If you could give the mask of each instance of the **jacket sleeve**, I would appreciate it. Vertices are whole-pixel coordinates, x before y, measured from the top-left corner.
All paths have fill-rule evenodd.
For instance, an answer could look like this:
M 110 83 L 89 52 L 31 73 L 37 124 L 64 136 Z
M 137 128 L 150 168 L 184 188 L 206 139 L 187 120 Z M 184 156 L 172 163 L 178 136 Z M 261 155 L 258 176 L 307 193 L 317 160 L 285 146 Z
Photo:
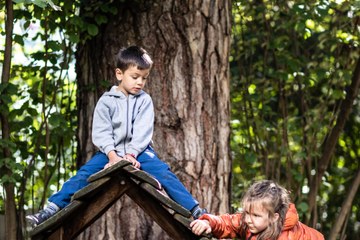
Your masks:
M 94 112 L 93 116 L 92 135 L 92 140 L 95 146 L 97 146 L 101 152 L 103 152 L 107 155 L 110 151 L 115 149 L 115 148 L 112 125 L 111 120 L 110 113 L 110 109 L 107 102 L 106 102 L 104 97 L 101 97 L 97 103 Z
M 152 100 L 150 96 L 146 95 L 147 97 L 143 98 L 139 106 L 140 107 L 135 108 L 137 112 L 135 113 L 135 117 L 133 121 L 132 132 L 132 138 L 126 150 L 126 153 L 130 153 L 135 155 L 135 157 L 147 148 L 147 147 L 151 142 L 153 134 L 154 126 L 154 109 Z
M 225 214 L 217 216 L 209 214 L 202 215 L 199 219 L 201 220 L 205 220 L 209 221 L 211 229 L 212 229 L 212 235 L 217 238 L 231 238 L 242 237 L 241 230 L 241 215 L 242 214 L 239 213 L 235 214 Z

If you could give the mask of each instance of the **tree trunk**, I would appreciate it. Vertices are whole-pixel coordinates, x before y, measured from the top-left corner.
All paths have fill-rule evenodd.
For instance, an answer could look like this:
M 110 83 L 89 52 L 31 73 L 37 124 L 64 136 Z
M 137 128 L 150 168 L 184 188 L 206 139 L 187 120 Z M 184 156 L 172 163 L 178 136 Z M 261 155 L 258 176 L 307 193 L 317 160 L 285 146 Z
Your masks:
M 172 170 L 199 201 L 201 205 L 214 213 L 224 213 L 230 210 L 231 166 L 229 143 L 230 128 L 229 123 L 230 117 L 229 74 L 230 28 L 231 4 L 228 0 L 187 2 L 181 1 L 116 1 L 118 12 L 113 17 L 108 16 L 108 23 L 102 26 L 99 34 L 77 48 L 77 69 L 79 89 L 79 143 L 81 162 L 88 160 L 94 149 L 90 141 L 92 114 L 96 101 L 105 89 L 99 84 L 106 79 L 111 86 L 114 76 L 113 57 L 121 47 L 135 44 L 144 47 L 154 59 L 154 66 L 145 90 L 152 96 L 155 108 L 155 132 L 153 137 L 155 149 L 161 158 L 171 166 Z M 77 239 L 172 239 L 164 231 L 147 216 L 128 197 L 124 197 Z
M 332 227 L 331 230 L 328 240 L 336 240 L 341 230 L 345 227 L 344 224 L 347 217 L 351 209 L 352 205 L 352 203 L 359 188 L 360 184 L 360 169 L 359 169 L 354 179 L 350 189 L 347 193 L 347 195 L 341 207 L 341 210 L 333 225 L 333 229 Z
M 17 239 L 17 226 L 15 198 L 15 193 L 14 189 L 15 185 L 13 182 L 4 182 L 5 197 L 4 201 L 5 207 L 5 234 L 8 240 Z M 13 22 L 14 19 L 13 14 L 13 4 L 11 0 L 6 0 L 6 17 L 5 30 L 6 34 L 5 39 L 5 45 L 3 66 L 2 71 L 1 84 L 4 84 L 6 86 L 9 81 L 10 75 L 11 62 L 12 50 L 12 44 Z M 0 115 L 1 133 L 2 140 L 5 142 L 10 141 L 10 130 L 8 118 L 8 111 L 1 111 Z M 12 158 L 10 149 L 5 144 L 0 151 L 2 154 L 1 158 L 6 159 L 10 159 Z M 1 172 L 1 176 L 7 175 L 11 178 L 12 174 L 12 170 L 6 166 L 1 166 L 0 170 Z M 3 103 L 0 99 L 0 104 L 6 106 L 8 103 Z M 6 95 L 5 89 L 2 94 Z
M 312 227 L 316 224 L 317 220 L 316 207 L 316 199 L 321 181 L 330 162 L 330 160 L 333 155 L 339 137 L 350 114 L 352 110 L 353 103 L 358 95 L 360 84 L 360 58 L 359 58 L 353 73 L 351 85 L 347 88 L 345 100 L 342 103 L 337 117 L 336 124 L 331 131 L 328 136 L 324 144 L 323 150 L 323 154 L 319 160 L 317 169 L 317 173 L 312 180 L 310 184 L 310 189 L 308 201 L 309 205 L 309 210 L 312 215 Z M 310 224 L 308 219 L 305 223 Z

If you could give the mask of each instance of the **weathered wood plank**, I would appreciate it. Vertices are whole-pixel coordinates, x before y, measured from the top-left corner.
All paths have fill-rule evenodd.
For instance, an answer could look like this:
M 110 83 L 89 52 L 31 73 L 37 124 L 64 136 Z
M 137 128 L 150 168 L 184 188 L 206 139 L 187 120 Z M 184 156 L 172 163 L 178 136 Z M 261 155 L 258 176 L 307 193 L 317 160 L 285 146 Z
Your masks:
M 115 174 L 119 172 L 119 169 L 123 168 L 123 167 L 132 164 L 128 161 L 120 161 L 115 164 L 94 174 L 92 175 L 88 178 L 88 182 L 92 182 L 105 176 L 109 176 L 113 174 Z
M 189 211 L 174 201 L 166 195 L 153 187 L 153 186 L 147 183 L 144 182 L 140 184 L 140 187 L 147 191 L 149 193 L 155 198 L 163 204 L 168 207 L 172 209 L 182 215 L 186 217 L 190 217 L 191 215 L 190 211 Z
M 106 181 L 107 186 L 98 191 L 97 194 L 93 195 L 90 201 L 83 202 L 75 199 L 70 205 L 60 211 L 47 221 L 35 228 L 31 231 L 32 240 L 49 239 L 73 239 L 77 236 L 95 221 L 99 217 L 105 212 L 128 190 L 128 186 L 121 176 L 113 176 L 110 181 Z
M 64 234 L 63 227 L 58 228 L 49 238 L 46 239 L 49 240 L 68 240 Z
M 129 190 L 125 193 L 135 202 L 151 217 L 159 224 L 159 226 L 167 232 L 169 236 L 176 240 L 182 240 L 186 239 L 187 240 L 200 239 L 201 237 L 194 234 L 185 226 L 174 218 L 172 214 L 168 212 L 156 198 L 146 191 L 139 191 L 135 183 L 131 183 L 135 186 L 129 188 Z M 152 189 L 156 190 L 148 184 Z
M 173 214 L 174 218 L 185 226 L 190 230 L 190 224 L 192 220 L 192 218 L 188 218 L 183 216 L 183 215 L 176 213 Z
M 52 231 L 57 228 L 62 224 L 62 222 L 83 205 L 83 202 L 79 201 L 73 201 L 66 207 L 44 222 L 36 227 L 31 231 L 30 235 L 33 240 L 36 239 L 36 240 L 41 239 L 45 239 L 44 235 L 46 236 L 48 232 Z
M 191 230 L 190 227 L 190 223 L 194 220 L 191 218 L 187 218 L 179 214 L 175 213 L 174 216 L 174 218 L 185 226 L 190 230 Z M 210 234 L 203 234 L 201 237 L 200 235 L 201 239 L 211 239 L 212 237 L 212 235 Z
M 95 221 L 111 207 L 129 188 L 129 186 L 123 178 L 114 176 L 104 189 L 93 196 L 92 200 L 88 204 L 84 206 L 78 214 L 73 214 L 72 218 L 63 223 L 64 232 L 64 236 L 68 239 L 73 239 L 76 237 Z
M 122 171 L 126 171 L 126 173 L 130 175 L 130 176 L 142 181 L 144 181 L 150 184 L 157 189 L 162 190 L 162 187 L 158 180 L 150 174 L 142 170 L 136 168 L 131 165 L 128 165 L 124 167 L 123 166 Z
M 109 182 L 111 178 L 109 177 L 104 177 L 102 178 L 101 178 L 92 182 L 88 185 L 82 189 L 76 192 L 72 197 L 71 201 L 75 200 L 79 200 L 87 198 L 87 199 L 90 198 L 99 191 L 101 190 L 101 187 Z
M 197 236 L 190 231 L 189 226 L 191 220 L 191 216 L 190 212 L 169 198 L 162 188 L 159 182 L 151 175 L 132 166 L 126 161 L 122 161 L 109 168 L 103 170 L 89 177 L 90 184 L 86 187 L 75 193 L 69 206 L 63 209 L 47 221 L 37 227 L 30 233 L 32 240 L 49 239 L 59 240 L 66 239 L 74 239 L 106 211 L 125 193 L 156 221 L 169 235 L 175 239 L 209 239 L 202 236 Z

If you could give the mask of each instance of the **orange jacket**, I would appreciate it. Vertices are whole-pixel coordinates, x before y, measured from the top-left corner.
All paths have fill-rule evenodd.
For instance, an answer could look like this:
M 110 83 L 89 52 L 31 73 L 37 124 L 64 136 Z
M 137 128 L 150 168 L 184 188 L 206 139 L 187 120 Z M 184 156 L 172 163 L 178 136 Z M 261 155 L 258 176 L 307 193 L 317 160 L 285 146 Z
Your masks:
M 214 237 L 221 238 L 242 238 L 246 237 L 247 240 L 257 240 L 257 235 L 251 236 L 251 231 L 241 232 L 241 224 L 246 224 L 241 222 L 241 213 L 236 214 L 226 214 L 218 216 L 207 214 L 203 215 L 198 219 L 204 220 L 208 220 L 212 229 L 212 233 Z M 307 226 L 299 221 L 298 215 L 294 204 L 290 204 L 288 212 L 287 212 L 282 232 L 277 240 L 286 240 L 290 239 L 297 240 L 324 240 L 324 236 L 316 230 Z

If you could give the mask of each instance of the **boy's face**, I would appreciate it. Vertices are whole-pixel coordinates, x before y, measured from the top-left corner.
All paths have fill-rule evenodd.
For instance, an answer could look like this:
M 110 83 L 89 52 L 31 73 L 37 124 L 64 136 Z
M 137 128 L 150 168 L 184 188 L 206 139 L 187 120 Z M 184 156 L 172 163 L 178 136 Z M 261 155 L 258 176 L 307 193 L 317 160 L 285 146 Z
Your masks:
M 123 72 L 118 68 L 117 67 L 115 71 L 117 80 L 121 81 L 118 87 L 118 90 L 122 91 L 126 95 L 130 94 L 134 95 L 140 92 L 144 87 L 147 79 L 150 73 L 150 69 L 146 69 L 142 70 L 138 69 L 137 66 L 132 66 Z

